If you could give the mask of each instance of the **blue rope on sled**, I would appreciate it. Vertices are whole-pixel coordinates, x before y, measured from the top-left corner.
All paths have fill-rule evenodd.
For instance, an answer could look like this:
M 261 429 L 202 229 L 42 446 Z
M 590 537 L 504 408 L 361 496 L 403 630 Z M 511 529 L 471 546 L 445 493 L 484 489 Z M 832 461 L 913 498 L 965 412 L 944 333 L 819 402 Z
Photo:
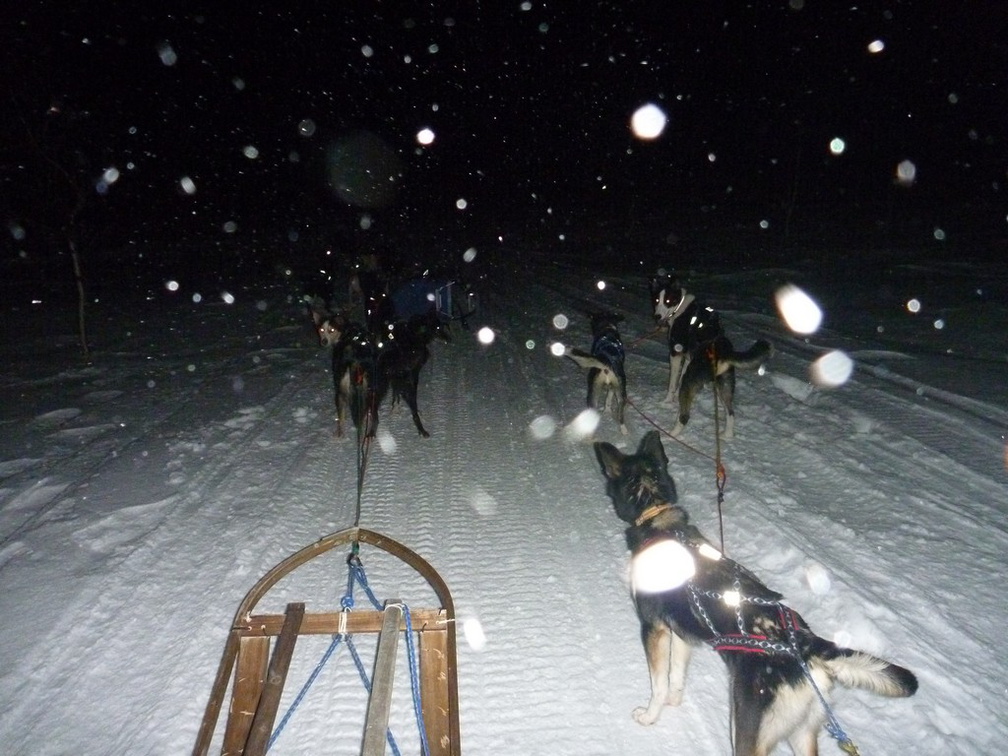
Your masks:
M 370 696 L 372 686 L 363 663 L 350 634 L 337 633 L 271 735 L 267 745 L 267 753 L 275 742 L 329 660 L 344 639 L 365 688 Z M 412 696 L 423 756 L 429 756 L 429 749 L 423 717 L 420 694 L 418 668 L 409 607 L 402 603 L 406 625 L 406 641 Z M 362 564 L 355 553 L 348 560 L 348 573 L 347 590 L 340 602 L 343 611 L 351 611 L 354 605 L 354 585 L 360 585 L 376 611 L 383 608 L 368 584 Z M 386 730 L 386 739 L 395 756 L 400 756 L 400 752 L 391 730 Z

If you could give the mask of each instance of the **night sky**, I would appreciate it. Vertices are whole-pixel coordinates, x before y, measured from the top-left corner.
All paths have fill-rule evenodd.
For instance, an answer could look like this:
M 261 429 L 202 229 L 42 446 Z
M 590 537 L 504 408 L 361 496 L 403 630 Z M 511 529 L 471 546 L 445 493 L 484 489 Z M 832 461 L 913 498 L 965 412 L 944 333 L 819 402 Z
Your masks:
M 506 237 L 543 249 L 565 241 L 649 243 L 630 229 L 654 228 L 664 234 L 713 227 L 759 229 L 780 243 L 783 229 L 806 238 L 841 236 L 909 247 L 928 244 L 936 227 L 958 239 L 1003 239 L 1008 228 L 1006 127 L 1008 123 L 1008 2 L 673 2 L 369 2 L 306 3 L 174 3 L 16 2 L 5 7 L 0 55 L 4 85 L 0 210 L 5 214 L 4 260 L 29 265 L 51 254 L 77 197 L 85 199 L 75 224 L 86 251 L 105 259 L 213 244 L 254 258 L 257 266 L 330 247 L 347 256 L 380 244 L 426 243 L 431 249 Z M 646 102 L 659 106 L 669 120 L 658 139 L 640 140 L 629 131 L 630 115 Z M 913 181 L 896 181 L 900 163 L 914 171 Z M 421 147 L 416 136 L 426 126 L 435 140 Z M 843 139 L 842 153 L 830 152 L 833 139 Z

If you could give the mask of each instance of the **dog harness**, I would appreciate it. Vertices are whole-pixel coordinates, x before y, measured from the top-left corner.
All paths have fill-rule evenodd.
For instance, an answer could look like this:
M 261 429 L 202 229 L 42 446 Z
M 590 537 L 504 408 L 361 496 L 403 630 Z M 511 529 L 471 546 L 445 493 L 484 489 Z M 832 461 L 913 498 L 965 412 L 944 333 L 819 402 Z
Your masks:
M 622 367 L 625 360 L 625 349 L 619 337 L 611 332 L 604 332 L 594 339 L 590 354 L 601 359 L 615 371 L 619 377 L 623 379 L 623 371 Z
M 657 530 L 644 544 L 671 536 L 688 551 L 698 566 L 707 560 L 717 563 L 723 562 L 732 575 L 731 588 L 703 589 L 697 585 L 696 579 L 699 569 L 685 583 L 692 611 L 706 626 L 713 636 L 706 641 L 717 653 L 755 653 L 784 655 L 795 659 L 806 679 L 822 705 L 826 714 L 825 730 L 838 742 L 839 748 L 850 756 L 857 756 L 860 750 L 845 732 L 815 680 L 799 648 L 798 632 L 804 623 L 795 611 L 776 598 L 744 594 L 742 587 L 743 579 L 758 586 L 764 586 L 757 577 L 740 564 L 722 554 L 705 541 L 692 538 L 681 528 Z M 747 631 L 742 609 L 745 604 L 777 609 L 777 627 L 784 632 L 784 637 L 775 639 L 764 634 Z M 737 632 L 719 629 L 705 606 L 709 601 L 717 601 L 734 608 Z M 657 502 L 644 509 L 633 524 L 638 527 L 652 521 L 675 506 L 667 502 Z M 771 597 L 780 595 L 765 589 Z
M 699 305 L 696 300 L 691 298 L 681 312 L 668 321 L 670 345 L 684 351 L 691 353 L 700 345 L 716 338 L 721 332 L 720 320 L 718 314 L 712 308 Z
M 704 540 L 692 537 L 682 527 L 668 530 L 659 529 L 643 543 L 648 544 L 671 537 L 683 546 L 691 555 L 697 567 L 695 575 L 701 573 L 701 567 L 705 562 L 711 565 L 710 570 L 715 570 L 723 583 L 715 588 L 700 588 L 694 576 L 685 582 L 692 610 L 712 634 L 707 641 L 716 651 L 742 651 L 796 655 L 797 648 L 795 640 L 798 623 L 793 610 L 780 602 L 779 595 L 764 586 L 759 579 L 739 563 L 727 557 Z M 772 640 L 767 636 L 746 630 L 743 607 L 748 604 L 779 609 L 780 628 L 787 628 L 790 642 Z M 717 626 L 706 606 L 713 601 L 733 608 L 737 632 Z M 633 523 L 639 528 L 674 508 L 671 503 L 659 501 L 644 509 Z M 743 592 L 743 581 L 753 586 L 763 586 L 766 595 L 748 595 Z

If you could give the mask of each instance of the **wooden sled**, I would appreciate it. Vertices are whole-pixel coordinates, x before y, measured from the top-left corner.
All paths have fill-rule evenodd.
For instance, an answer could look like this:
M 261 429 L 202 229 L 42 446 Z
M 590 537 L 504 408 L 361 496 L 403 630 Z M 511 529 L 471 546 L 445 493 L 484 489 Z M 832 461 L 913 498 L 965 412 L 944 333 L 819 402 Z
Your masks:
M 461 755 L 456 661 L 457 649 L 454 605 L 448 587 L 430 564 L 405 546 L 377 532 L 354 527 L 326 536 L 288 557 L 265 574 L 246 595 L 236 612 L 193 751 L 194 756 L 206 756 L 214 737 L 222 704 L 230 687 L 231 701 L 221 752 L 226 755 L 260 756 L 265 753 L 278 709 L 288 667 L 298 636 L 378 633 L 374 680 L 367 710 L 361 753 L 365 756 L 384 753 L 397 639 L 405 629 L 401 604 L 388 602 L 383 611 L 355 609 L 351 611 L 306 612 L 304 604 L 289 603 L 285 614 L 254 614 L 255 606 L 276 583 L 302 565 L 342 544 L 364 543 L 387 552 L 412 567 L 429 584 L 441 606 L 437 608 L 410 608 L 412 629 L 418 638 L 417 651 L 423 720 L 431 756 L 457 756 Z

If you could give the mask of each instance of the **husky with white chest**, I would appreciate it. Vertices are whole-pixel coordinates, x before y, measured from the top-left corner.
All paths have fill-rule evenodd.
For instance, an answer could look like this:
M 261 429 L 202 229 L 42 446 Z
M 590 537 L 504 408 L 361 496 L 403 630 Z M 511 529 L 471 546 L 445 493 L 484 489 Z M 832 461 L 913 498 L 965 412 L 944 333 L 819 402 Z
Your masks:
M 678 400 L 677 424 L 670 433 L 675 436 L 682 432 L 690 417 L 693 402 L 698 392 L 712 380 L 726 411 L 725 438 L 734 437 L 734 399 L 736 382 L 735 369 L 756 369 L 773 354 L 773 347 L 767 340 L 759 339 L 748 350 L 737 352 L 723 331 L 717 312 L 701 304 L 681 286 L 676 276 L 660 270 L 650 285 L 654 317 L 657 323 L 666 325 L 668 332 L 669 360 L 669 380 L 667 393 L 663 403 L 671 404 L 675 395 Z
M 377 424 L 377 409 L 379 402 L 378 348 L 375 339 L 362 325 L 355 323 L 342 324 L 338 338 L 332 349 L 332 373 L 337 414 L 337 436 L 342 436 L 348 409 L 354 426 L 362 437 L 374 437 Z
M 765 756 L 786 739 L 796 756 L 817 756 L 817 736 L 828 715 L 819 695 L 827 697 L 834 683 L 892 697 L 909 697 L 917 691 L 917 679 L 909 670 L 869 654 L 839 646 L 814 634 L 804 620 L 748 570 L 718 552 L 689 521 L 687 512 L 678 506 L 675 485 L 667 470 L 668 459 L 656 430 L 645 434 L 635 454 L 624 454 L 607 442 L 593 445 L 617 516 L 628 524 L 625 535 L 632 557 L 632 587 L 650 674 L 651 697 L 647 705 L 633 711 L 634 720 L 647 726 L 656 722 L 664 706 L 680 705 L 692 646 L 708 644 L 721 656 L 729 671 L 733 753 L 737 756 Z
M 332 312 L 319 297 L 304 297 L 322 346 L 331 348 L 332 374 L 336 412 L 336 436 L 342 437 L 348 410 L 355 428 L 366 436 L 373 436 L 376 425 L 377 393 L 379 388 L 377 365 L 378 351 L 376 342 L 362 325 L 348 321 L 344 314 Z
M 613 313 L 597 312 L 590 315 L 593 340 L 590 354 L 575 348 L 565 348 L 564 355 L 588 370 L 587 406 L 597 409 L 604 395 L 604 409 L 611 410 L 614 418 L 619 424 L 622 435 L 628 433 L 624 417 L 627 396 L 625 366 L 625 352 L 617 325 L 624 317 Z

